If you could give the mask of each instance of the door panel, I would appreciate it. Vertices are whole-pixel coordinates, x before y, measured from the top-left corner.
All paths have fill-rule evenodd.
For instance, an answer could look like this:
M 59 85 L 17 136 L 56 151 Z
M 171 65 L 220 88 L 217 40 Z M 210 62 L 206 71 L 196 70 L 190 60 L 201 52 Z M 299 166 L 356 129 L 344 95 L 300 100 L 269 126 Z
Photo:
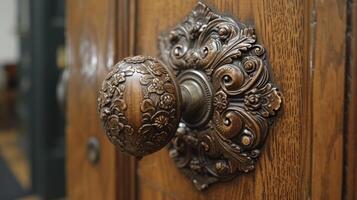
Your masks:
M 115 42 L 114 38 L 115 24 L 115 6 L 114 1 L 108 0 L 99 1 L 95 0 L 85 1 L 76 0 L 67 1 L 67 43 L 68 51 L 70 76 L 69 80 L 67 126 L 67 194 L 70 199 L 116 199 L 116 152 L 114 148 L 105 137 L 101 129 L 101 125 L 98 119 L 97 112 L 97 92 L 99 88 L 101 79 L 107 73 L 107 66 L 113 65 Z M 98 162 L 94 164 L 89 161 L 87 157 L 87 143 L 90 137 L 98 138 L 100 146 L 100 157 Z
M 243 22 L 255 26 L 258 38 L 267 49 L 273 77 L 283 93 L 285 98 L 283 111 L 277 122 L 272 126 L 264 149 L 255 171 L 237 178 L 232 181 L 215 185 L 203 192 L 197 192 L 188 179 L 181 174 L 169 157 L 166 149 L 144 158 L 139 162 L 138 173 L 138 187 L 140 199 L 146 199 L 152 195 L 156 198 L 173 196 L 177 199 L 212 199 L 222 198 L 263 199 L 267 198 L 277 199 L 289 197 L 299 199 L 329 197 L 333 199 L 341 196 L 342 168 L 342 134 L 344 73 L 343 63 L 344 45 L 344 22 L 345 18 L 344 3 L 330 1 L 311 3 L 307 1 L 246 1 L 208 1 L 210 5 L 220 11 L 228 13 L 236 17 Z M 196 1 L 160 1 L 138 0 L 137 5 L 137 37 L 135 41 L 137 54 L 152 55 L 158 55 L 157 48 L 157 38 L 160 33 L 177 24 L 195 5 Z M 333 16 L 333 20 L 328 20 L 338 27 L 336 31 L 331 31 L 327 23 L 327 13 Z M 330 50 L 334 51 L 335 59 L 325 53 Z M 320 99 L 328 95 L 330 99 L 322 103 Z M 324 32 L 329 32 L 326 37 L 316 38 Z M 335 38 L 332 43 L 328 43 L 328 38 Z M 322 122 L 330 120 L 334 121 L 327 124 Z M 329 88 L 321 88 L 323 85 Z M 337 94 L 332 92 L 338 90 Z M 325 169 L 320 168 L 325 165 Z
M 312 49 L 310 51 L 312 66 L 311 64 L 312 101 L 312 144 L 313 142 L 312 157 L 312 163 L 311 194 L 314 199 L 338 199 L 342 197 L 343 160 L 344 106 L 345 69 L 346 13 L 346 1 L 327 1 L 323 2 L 317 1 L 311 6 L 316 15 L 311 15 L 311 28 L 310 32 Z
M 345 179 L 348 174 L 357 174 L 349 168 L 344 169 L 344 165 L 355 166 L 352 152 L 356 145 L 355 139 L 346 146 L 347 139 L 354 138 L 354 126 L 344 126 L 355 118 L 352 111 L 347 112 L 346 99 L 351 94 L 354 100 L 355 76 L 347 75 L 356 71 L 353 67 L 354 60 L 345 60 L 351 51 L 355 53 L 355 46 L 345 45 L 352 38 L 346 38 L 346 30 L 350 30 L 351 23 L 351 2 L 339 0 L 312 1 L 256 0 L 208 0 L 204 2 L 220 13 L 226 13 L 244 23 L 255 27 L 258 40 L 267 50 L 272 78 L 284 95 L 283 108 L 270 128 L 268 136 L 255 170 L 224 183 L 215 184 L 203 191 L 197 191 L 189 179 L 182 174 L 169 156 L 166 148 L 137 162 L 133 158 L 117 152 L 106 139 L 97 116 L 97 95 L 100 84 L 111 65 L 127 55 L 145 55 L 158 56 L 158 35 L 181 22 L 198 2 L 194 0 L 177 1 L 167 0 L 118 0 L 90 1 L 72 0 L 67 2 L 68 23 L 67 42 L 69 53 L 70 74 L 68 100 L 67 157 L 68 195 L 70 199 L 285 199 L 338 199 L 345 197 L 352 199 L 354 194 L 351 188 L 354 183 L 353 178 Z M 98 138 L 100 145 L 100 161 L 94 165 L 87 160 L 87 139 L 92 136 Z M 345 88 L 350 78 L 353 85 Z M 352 110 L 355 106 L 352 101 L 348 105 Z M 344 150 L 348 151 L 348 157 L 344 157 Z M 348 134 L 344 135 L 346 128 L 350 128 Z

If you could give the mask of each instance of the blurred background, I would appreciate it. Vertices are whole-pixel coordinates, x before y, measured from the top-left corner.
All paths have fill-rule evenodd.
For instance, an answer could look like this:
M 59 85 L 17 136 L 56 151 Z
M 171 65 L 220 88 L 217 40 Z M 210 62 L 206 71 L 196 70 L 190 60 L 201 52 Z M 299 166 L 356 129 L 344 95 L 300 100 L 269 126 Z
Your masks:
M 60 199 L 65 197 L 65 168 L 64 107 L 66 77 L 64 44 L 65 36 L 64 0 L 0 0 L 0 43 L 2 47 L 0 51 L 0 200 L 15 199 Z

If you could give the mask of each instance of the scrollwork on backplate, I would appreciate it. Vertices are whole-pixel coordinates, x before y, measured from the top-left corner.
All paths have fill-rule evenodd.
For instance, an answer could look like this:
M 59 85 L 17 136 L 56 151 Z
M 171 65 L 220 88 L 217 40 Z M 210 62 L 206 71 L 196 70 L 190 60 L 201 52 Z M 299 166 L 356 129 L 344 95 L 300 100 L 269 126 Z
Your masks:
M 229 17 L 218 15 L 203 3 L 199 3 L 183 22 L 159 38 L 161 57 L 164 62 L 175 71 L 177 76 L 187 69 L 194 69 L 204 72 L 211 80 L 214 92 L 213 101 L 214 110 L 212 119 L 206 127 L 200 127 L 196 129 L 190 129 L 182 122 L 169 148 L 171 156 L 179 167 L 193 182 L 198 189 L 205 189 L 209 184 L 219 181 L 228 180 L 243 172 L 247 172 L 253 170 L 268 132 L 269 120 L 281 108 L 282 96 L 278 90 L 269 80 L 265 50 L 261 45 L 257 44 L 254 29 L 236 21 Z
M 114 66 L 105 79 L 99 94 L 98 103 L 98 108 L 105 131 L 110 141 L 122 150 L 132 154 L 139 158 L 160 149 L 168 143 L 172 138 L 180 117 L 177 89 L 173 79 L 161 63 L 154 58 L 139 56 L 126 58 L 123 61 Z M 138 89 L 143 94 L 135 98 L 141 98 L 140 109 L 141 113 L 127 113 L 127 104 L 125 100 L 127 96 L 134 95 L 130 92 L 134 92 Z M 128 116 L 133 116 L 141 114 L 141 124 L 129 124 L 128 120 Z M 129 92 L 125 89 L 129 87 Z M 132 81 L 128 82 L 130 78 Z

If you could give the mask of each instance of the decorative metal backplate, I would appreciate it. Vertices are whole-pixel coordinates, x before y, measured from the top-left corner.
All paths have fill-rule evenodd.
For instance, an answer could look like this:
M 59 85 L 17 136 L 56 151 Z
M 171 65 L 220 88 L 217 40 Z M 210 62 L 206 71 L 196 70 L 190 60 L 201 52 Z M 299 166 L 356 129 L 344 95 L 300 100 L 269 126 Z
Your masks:
M 185 123 L 181 122 L 176 134 L 169 147 L 169 152 L 178 167 L 192 180 L 196 187 L 200 190 L 215 182 L 229 180 L 243 172 L 248 172 L 253 170 L 267 135 L 271 118 L 282 105 L 282 95 L 269 80 L 268 65 L 264 48 L 256 42 L 256 36 L 253 28 L 236 21 L 229 17 L 219 15 L 202 3 L 199 3 L 183 22 L 159 38 L 160 51 L 163 62 L 173 69 L 177 77 L 186 70 L 197 70 L 203 72 L 212 83 L 213 93 L 213 113 L 212 120 L 203 127 L 189 128 Z

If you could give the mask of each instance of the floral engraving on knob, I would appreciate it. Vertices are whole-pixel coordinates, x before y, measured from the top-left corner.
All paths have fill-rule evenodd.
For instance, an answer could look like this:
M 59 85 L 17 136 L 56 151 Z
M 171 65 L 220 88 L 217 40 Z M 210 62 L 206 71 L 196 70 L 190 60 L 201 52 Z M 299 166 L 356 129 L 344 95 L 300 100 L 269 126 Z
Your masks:
M 132 64 L 136 64 L 145 63 L 143 62 L 147 61 L 147 57 L 138 55 L 138 56 L 124 58 L 124 62 Z
M 176 98 L 178 97 L 178 92 L 173 79 L 161 63 L 155 59 L 150 57 L 137 56 L 135 57 L 126 58 L 115 66 L 105 79 L 99 94 L 98 102 L 100 117 L 103 122 L 106 134 L 112 143 L 118 146 L 121 150 L 132 154 L 137 157 L 141 157 L 160 149 L 168 143 L 173 137 L 179 121 L 180 115 L 178 109 L 180 105 Z M 125 101 L 125 95 L 128 85 L 127 81 L 130 77 L 135 80 L 140 87 L 134 89 L 141 90 L 142 96 L 142 101 L 140 105 L 141 117 L 141 123 L 136 130 L 133 125 L 128 122 L 128 116 L 132 113 L 127 113 L 127 109 L 128 105 Z
M 168 126 L 169 117 L 169 113 L 164 111 L 162 111 L 155 113 L 155 114 L 152 118 L 153 124 L 158 130 L 162 130 L 167 124 Z
M 257 43 L 256 35 L 253 28 L 236 21 L 229 17 L 219 15 L 202 3 L 198 3 L 191 13 L 185 18 L 183 22 L 167 33 L 160 36 L 159 43 L 162 60 L 179 75 L 190 68 L 204 72 L 211 81 L 214 90 L 213 103 L 214 110 L 213 117 L 207 127 L 189 128 L 182 122 L 169 148 L 171 156 L 178 166 L 192 181 L 199 190 L 203 189 L 215 182 L 229 180 L 243 172 L 253 171 L 268 132 L 269 122 L 280 108 L 282 103 L 282 95 L 270 80 L 270 75 L 268 71 L 265 49 Z
M 160 101 L 159 106 L 164 109 L 168 110 L 172 108 L 173 108 L 175 101 L 173 95 L 169 94 L 165 94 L 160 97 Z
M 180 115 L 177 98 L 178 97 L 177 90 L 175 87 L 173 78 L 169 74 L 164 68 L 156 59 L 151 59 L 151 65 L 148 65 L 148 69 L 149 73 L 141 77 L 140 82 L 143 87 L 144 100 L 141 107 L 142 115 L 142 126 L 138 129 L 141 136 L 137 146 L 142 146 L 142 151 L 151 153 L 158 150 L 168 143 L 173 137 L 178 124 L 179 123 Z
M 151 92 L 159 94 L 163 94 L 164 92 L 164 82 L 161 80 L 157 78 L 156 78 L 152 79 L 152 80 L 148 87 L 148 91 Z
M 130 136 L 133 132 L 133 128 L 129 125 L 126 117 L 124 114 L 127 109 L 127 106 L 123 99 L 123 95 L 125 90 L 125 72 L 119 72 L 119 68 L 114 68 L 107 76 L 103 83 L 98 99 L 99 111 L 100 118 L 104 121 L 104 125 L 106 132 L 106 134 L 110 141 L 121 149 L 124 150 L 125 141 L 127 141 L 126 137 Z

